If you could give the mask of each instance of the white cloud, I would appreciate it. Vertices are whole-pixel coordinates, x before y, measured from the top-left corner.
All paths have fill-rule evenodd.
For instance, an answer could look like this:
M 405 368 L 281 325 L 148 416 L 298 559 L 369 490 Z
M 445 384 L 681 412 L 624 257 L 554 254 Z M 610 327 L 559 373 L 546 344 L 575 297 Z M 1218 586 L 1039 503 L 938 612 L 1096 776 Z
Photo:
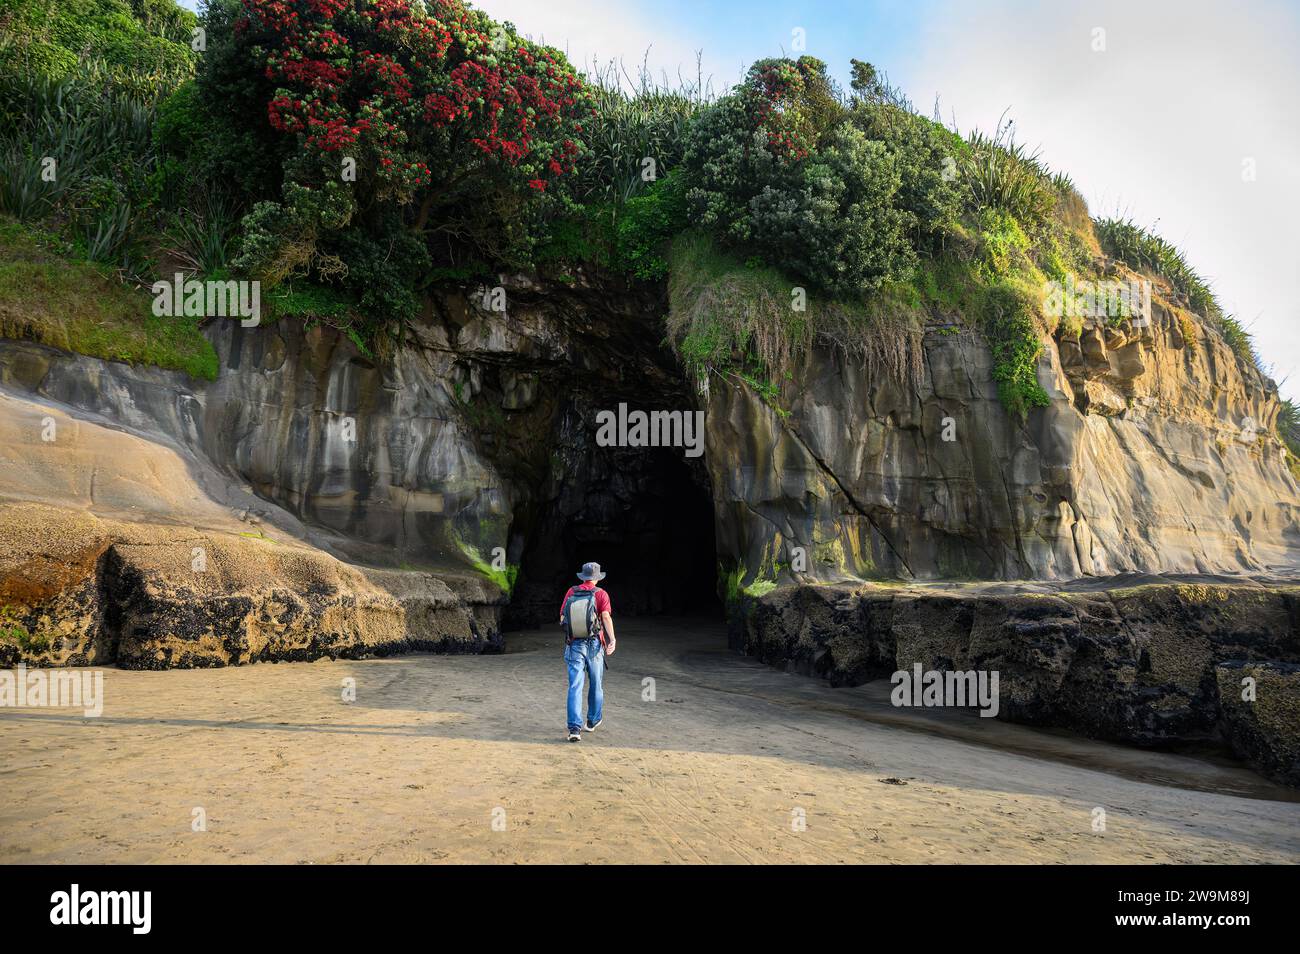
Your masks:
M 1300 399 L 1300 302 L 1296 295 L 1300 218 L 1300 128 L 1295 121 L 1294 95 L 1300 87 L 1300 28 L 1294 6 L 1265 2 L 1246 7 L 1210 2 L 1155 2 L 1139 4 L 1102 0 L 1084 5 L 1053 4 L 1038 10 L 1007 2 L 940 6 L 929 18 L 923 63 L 908 70 L 917 102 L 928 103 L 937 90 L 947 119 L 951 108 L 962 128 L 992 128 L 1007 106 L 1023 141 L 1042 146 L 1044 160 L 1071 175 L 1096 214 L 1130 216 L 1180 246 L 1193 266 L 1212 283 L 1224 307 L 1250 327 L 1263 358 L 1285 382 L 1283 393 Z M 1243 160 L 1254 159 L 1258 180 L 1242 182 Z M 1105 29 L 1105 52 L 1093 52 L 1093 29 Z
M 594 63 L 604 67 L 611 59 L 622 61 L 628 73 L 635 77 L 643 61 L 656 79 L 666 74 L 674 87 L 680 76 L 692 84 L 697 79 L 697 53 L 702 57 L 698 66 L 706 82 L 712 77 L 714 90 L 724 91 L 738 80 L 750 62 L 737 52 L 728 57 L 724 38 L 687 35 L 675 30 L 670 18 L 649 3 L 578 0 L 550 0 L 542 4 L 532 0 L 474 0 L 474 5 L 498 20 L 511 21 L 521 34 L 564 51 L 573 65 L 586 70 Z

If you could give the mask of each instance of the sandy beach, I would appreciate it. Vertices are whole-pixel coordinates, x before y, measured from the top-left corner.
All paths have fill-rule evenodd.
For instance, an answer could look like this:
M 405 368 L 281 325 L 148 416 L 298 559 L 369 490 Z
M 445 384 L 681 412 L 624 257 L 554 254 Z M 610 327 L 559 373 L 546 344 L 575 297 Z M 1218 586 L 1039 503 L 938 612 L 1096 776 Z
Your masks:
M 890 708 L 884 683 L 839 690 L 729 653 L 720 624 L 648 618 L 620 621 L 620 644 L 608 675 L 606 724 L 576 745 L 564 741 L 564 672 L 556 633 L 510 633 L 506 655 L 418 656 L 154 673 L 105 669 L 103 716 L 49 708 L 0 710 L 0 861 L 48 863 L 754 862 L 1293 863 L 1300 859 L 1300 807 L 1289 793 L 1228 762 L 1141 751 L 954 713 L 929 714 Z M 355 702 L 344 702 L 346 680 L 355 680 Z

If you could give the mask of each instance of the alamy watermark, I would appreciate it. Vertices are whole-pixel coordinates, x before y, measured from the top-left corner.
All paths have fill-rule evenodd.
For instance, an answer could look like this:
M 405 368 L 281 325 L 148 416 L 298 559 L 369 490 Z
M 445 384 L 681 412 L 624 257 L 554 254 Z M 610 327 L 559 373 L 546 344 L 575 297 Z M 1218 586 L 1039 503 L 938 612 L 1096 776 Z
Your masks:
M 1043 283 L 1043 306 L 1045 313 L 1055 317 L 1106 318 L 1132 318 L 1136 324 L 1143 325 L 1149 322 L 1151 311 L 1151 283 L 1145 279 L 1128 281 L 1108 280 L 1099 281 L 1077 280 L 1072 274 L 1067 276 L 1064 282 L 1053 280 Z
M 999 710 L 999 671 L 972 670 L 968 671 L 923 671 L 921 663 L 915 663 L 911 671 L 905 670 L 896 671 L 891 678 L 894 688 L 891 692 L 891 703 L 897 707 L 979 707 L 981 717 L 996 717 Z
M 603 409 L 596 414 L 597 429 L 596 444 L 601 447 L 683 447 L 687 457 L 700 457 L 704 451 L 704 411 L 629 411 L 626 403 L 619 403 L 617 412 Z
M 99 717 L 103 711 L 103 671 L 84 669 L 28 669 L 24 662 L 11 669 L 0 670 L 0 708 L 23 707 L 82 708 L 85 718 Z
M 82 890 L 79 884 L 73 883 L 68 891 L 57 891 L 51 894 L 50 924 L 72 926 L 81 925 L 128 925 L 136 935 L 150 934 L 152 893 L 147 890 L 100 891 Z
M 179 271 L 171 282 L 159 281 L 150 286 L 154 296 L 152 310 L 156 317 L 238 317 L 243 327 L 257 327 L 260 323 L 260 281 L 186 279 Z

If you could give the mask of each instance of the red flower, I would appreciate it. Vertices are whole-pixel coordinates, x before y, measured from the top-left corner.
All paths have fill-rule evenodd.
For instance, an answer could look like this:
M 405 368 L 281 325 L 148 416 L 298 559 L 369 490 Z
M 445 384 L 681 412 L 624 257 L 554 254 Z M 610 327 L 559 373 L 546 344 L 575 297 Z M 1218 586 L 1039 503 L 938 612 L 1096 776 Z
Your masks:
M 304 151 L 361 156 L 381 173 L 380 181 L 405 191 L 402 201 L 410 199 L 410 189 L 436 184 L 470 162 L 492 162 L 509 169 L 543 166 L 548 177 L 570 173 L 579 149 L 570 137 L 581 130 L 575 121 L 593 111 L 593 99 L 575 73 L 553 55 L 522 42 L 498 52 L 480 27 L 483 21 L 460 0 L 426 0 L 425 12 L 417 16 L 406 0 L 245 0 L 236 30 L 250 49 L 263 51 L 259 67 L 277 87 L 266 108 L 271 127 L 296 139 Z M 533 191 L 545 192 L 547 181 L 519 171 L 515 181 Z M 433 170 L 420 159 L 437 155 Z

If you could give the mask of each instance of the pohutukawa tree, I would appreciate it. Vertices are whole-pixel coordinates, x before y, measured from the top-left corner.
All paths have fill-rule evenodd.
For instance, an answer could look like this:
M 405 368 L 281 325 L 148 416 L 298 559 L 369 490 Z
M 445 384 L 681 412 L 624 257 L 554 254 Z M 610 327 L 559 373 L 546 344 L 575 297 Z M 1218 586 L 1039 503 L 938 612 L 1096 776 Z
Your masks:
M 571 172 L 582 149 L 582 121 L 592 113 L 591 94 L 560 52 L 520 39 L 509 24 L 500 24 L 456 0 L 243 0 L 243 15 L 235 22 L 236 41 L 275 89 L 266 107 L 269 125 L 297 142 L 285 166 L 285 210 L 254 212 L 244 264 L 271 277 L 302 271 L 309 264 L 327 274 L 340 270 L 317 245 L 326 234 L 397 211 L 407 226 L 430 241 L 475 246 L 489 257 L 504 257 L 523 234 L 528 213 L 557 181 Z M 258 247 L 257 229 L 280 230 L 274 216 L 284 214 L 297 228 Z

